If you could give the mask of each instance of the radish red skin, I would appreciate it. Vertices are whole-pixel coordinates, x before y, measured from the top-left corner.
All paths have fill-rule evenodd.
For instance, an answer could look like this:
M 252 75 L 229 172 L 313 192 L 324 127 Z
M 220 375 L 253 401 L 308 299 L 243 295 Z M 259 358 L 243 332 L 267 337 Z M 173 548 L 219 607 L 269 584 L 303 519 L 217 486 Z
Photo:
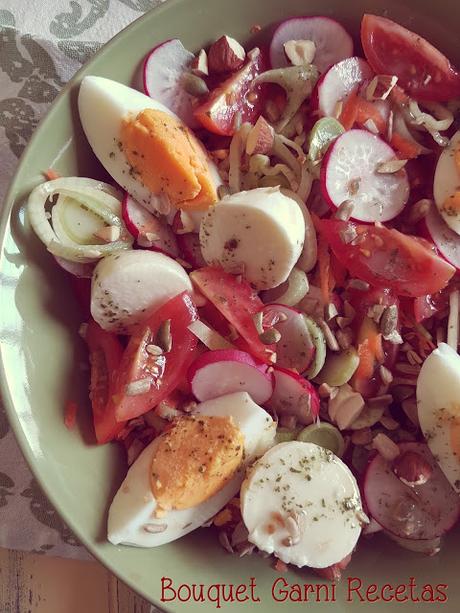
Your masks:
M 167 39 L 152 49 L 144 60 L 143 75 L 144 92 L 150 97 L 160 102 L 172 111 L 191 128 L 197 128 L 197 123 L 193 114 L 192 98 L 183 88 L 180 81 L 185 68 L 192 62 L 194 55 L 186 50 L 178 39 Z M 162 84 L 160 80 L 165 79 L 163 71 L 168 68 L 168 82 Z M 175 72 L 175 82 L 172 78 Z
M 312 40 L 316 46 L 316 53 L 313 61 L 320 72 L 324 72 L 332 65 L 353 54 L 353 40 L 340 23 L 330 18 L 323 16 L 294 17 L 279 24 L 274 33 L 270 47 L 270 61 L 273 68 L 288 66 L 289 62 L 284 51 L 284 44 L 290 40 Z
M 272 397 L 267 405 L 270 409 L 280 414 L 295 414 L 301 424 L 307 425 L 311 423 L 318 417 L 320 408 L 320 402 L 319 397 L 315 389 L 311 383 L 296 373 L 290 370 L 276 366 L 274 368 L 275 387 L 274 392 Z M 307 403 L 309 407 L 309 413 L 308 417 L 302 414 L 302 408 L 298 400 L 306 395 L 309 399 Z M 287 403 L 291 403 L 291 407 L 287 407 Z M 294 398 L 293 394 L 297 394 L 297 398 Z
M 460 512 L 460 499 L 452 488 L 433 457 L 427 446 L 422 443 L 401 443 L 399 446 L 400 452 L 413 451 L 423 456 L 430 464 L 433 470 L 431 477 L 425 484 L 411 487 L 404 484 L 392 471 L 390 463 L 377 454 L 368 466 L 364 480 L 364 492 L 366 503 L 370 513 L 383 528 L 399 537 L 425 540 L 440 536 L 452 528 L 458 520 Z M 393 508 L 402 499 L 414 500 L 414 492 L 419 503 L 416 509 L 418 523 L 411 534 L 407 534 L 406 528 L 402 522 L 398 522 Z
M 320 181 L 323 197 L 333 210 L 337 209 L 344 200 L 350 200 L 354 205 L 352 218 L 365 223 L 388 222 L 401 213 L 409 196 L 410 188 L 406 173 L 404 169 L 397 173 L 379 174 L 374 171 L 379 162 L 387 162 L 396 158 L 396 153 L 384 140 L 368 131 L 360 129 L 351 129 L 338 137 L 329 148 L 321 167 Z M 351 193 L 350 185 L 354 181 L 358 181 L 356 193 Z M 373 206 L 373 202 L 381 202 L 379 207 Z M 366 160 L 362 160 L 363 152 L 367 154 Z M 356 155 L 356 165 L 352 164 Z
M 140 247 L 162 252 L 174 258 L 179 256 L 179 249 L 177 244 L 176 237 L 170 226 L 160 220 L 136 201 L 127 193 L 122 202 L 122 216 L 128 230 L 136 240 Z M 149 232 L 155 234 L 158 238 L 154 240 L 152 247 L 144 247 L 140 240 L 142 236 Z
M 188 372 L 188 379 L 195 397 L 200 401 L 204 401 L 224 395 L 239 391 L 247 391 L 257 404 L 263 404 L 272 396 L 274 382 L 272 373 L 267 364 L 256 360 L 246 352 L 232 349 L 224 349 L 205 352 L 195 360 Z M 208 367 L 213 371 L 215 390 L 211 392 L 209 382 L 204 380 L 199 381 L 200 377 L 205 375 Z M 240 371 L 239 376 L 246 377 L 244 386 L 239 379 L 235 384 L 231 381 L 233 365 Z M 221 376 L 217 378 L 216 368 L 211 368 L 214 366 L 222 369 Z

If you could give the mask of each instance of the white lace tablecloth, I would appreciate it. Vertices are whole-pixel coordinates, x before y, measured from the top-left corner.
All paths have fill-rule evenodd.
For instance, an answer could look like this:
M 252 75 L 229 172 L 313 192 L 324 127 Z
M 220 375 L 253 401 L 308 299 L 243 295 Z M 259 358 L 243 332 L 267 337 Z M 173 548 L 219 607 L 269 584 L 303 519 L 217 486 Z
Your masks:
M 1 203 L 22 151 L 41 118 L 60 89 L 84 62 L 107 41 L 132 21 L 163 0 L 0 0 L 0 199 Z M 25 462 L 9 427 L 5 412 L 0 403 L 0 547 L 78 558 L 89 557 L 42 493 Z

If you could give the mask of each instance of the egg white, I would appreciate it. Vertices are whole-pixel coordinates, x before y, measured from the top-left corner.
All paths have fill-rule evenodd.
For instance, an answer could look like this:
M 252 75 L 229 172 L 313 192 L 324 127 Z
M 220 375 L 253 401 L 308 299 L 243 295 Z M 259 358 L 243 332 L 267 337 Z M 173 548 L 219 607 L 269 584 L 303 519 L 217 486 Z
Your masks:
M 441 343 L 428 357 L 423 364 L 418 377 L 417 386 L 417 399 L 418 415 L 421 428 L 430 449 L 453 488 L 460 494 L 460 457 L 456 455 L 451 443 L 451 426 L 452 420 L 460 420 L 460 355 L 445 343 Z
M 460 173 L 457 168 L 454 158 L 454 151 L 460 150 L 460 131 L 456 131 L 449 144 L 442 153 L 438 161 L 435 173 L 433 190 L 435 202 L 438 209 L 444 220 L 454 232 L 460 235 L 460 214 L 454 215 L 446 213 L 443 207 L 446 200 L 456 192 L 460 190 Z
M 114 180 L 139 202 L 151 211 L 167 212 L 168 205 L 167 198 L 161 194 L 154 194 L 134 175 L 124 153 L 119 145 L 119 137 L 123 119 L 133 116 L 146 109 L 153 109 L 165 112 L 179 120 L 176 115 L 161 103 L 132 88 L 106 78 L 94 76 L 87 76 L 82 81 L 79 92 L 78 103 L 80 118 L 85 134 L 93 151 L 101 163 Z M 222 183 L 216 165 L 208 158 L 209 169 L 216 188 Z
M 145 449 L 130 468 L 110 507 L 108 521 L 108 540 L 116 545 L 123 544 L 144 547 L 155 547 L 175 540 L 194 530 L 213 517 L 239 490 L 243 479 L 246 466 L 273 445 L 276 429 L 276 424 L 267 412 L 252 401 L 247 392 L 239 392 L 201 403 L 193 413 L 214 416 L 232 416 L 235 424 L 244 435 L 244 460 L 239 470 L 225 486 L 209 499 L 190 509 L 169 511 L 164 517 L 158 518 L 154 516 L 157 504 L 151 489 L 150 480 L 152 460 L 159 443 L 157 438 Z M 150 532 L 157 529 L 162 531 Z

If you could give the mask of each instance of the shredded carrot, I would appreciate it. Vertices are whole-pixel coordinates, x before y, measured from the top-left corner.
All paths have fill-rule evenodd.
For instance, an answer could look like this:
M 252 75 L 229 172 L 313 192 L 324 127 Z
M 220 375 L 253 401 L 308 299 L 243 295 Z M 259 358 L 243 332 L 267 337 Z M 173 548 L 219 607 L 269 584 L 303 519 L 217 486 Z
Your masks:
M 330 253 L 330 262 L 331 272 L 333 276 L 336 285 L 340 287 L 344 287 L 347 277 L 347 271 L 340 261 L 335 255 L 334 253 Z
M 76 402 L 72 401 L 68 401 L 65 407 L 64 418 L 64 423 L 67 429 L 71 430 L 75 427 L 76 423 L 76 417 L 78 410 L 78 406 Z
M 61 176 L 58 172 L 51 168 L 50 168 L 43 172 L 43 174 L 47 180 L 51 181 L 52 180 L 60 178 Z
M 355 123 L 357 119 L 358 108 L 357 99 L 357 92 L 355 89 L 348 97 L 344 104 L 339 120 L 345 130 L 351 129 Z
M 403 159 L 413 159 L 419 156 L 421 152 L 421 146 L 403 137 L 397 133 L 393 133 L 390 143 L 394 149 L 396 149 L 399 156 Z
M 331 295 L 330 286 L 330 254 L 328 245 L 323 236 L 319 236 L 318 245 L 318 265 L 319 283 L 324 304 L 329 304 Z
M 359 364 L 354 376 L 354 381 L 363 380 L 367 380 L 373 375 L 376 363 L 383 363 L 385 357 L 382 342 L 382 335 L 379 331 L 375 322 L 368 317 L 364 317 L 359 330 L 357 339 L 358 341 L 358 350 Z
M 370 120 L 374 123 L 380 134 L 385 133 L 386 129 L 386 123 L 383 117 L 380 113 L 377 108 L 373 103 L 362 98 L 357 98 L 357 109 L 356 122 L 362 125 L 366 123 L 366 121 Z
M 401 105 L 406 105 L 409 103 L 410 99 L 409 97 L 404 90 L 400 86 L 396 85 L 395 85 L 392 90 L 390 95 L 393 101 L 398 104 Z
M 281 560 L 277 559 L 273 567 L 277 572 L 284 573 L 287 571 L 287 565 L 283 562 Z

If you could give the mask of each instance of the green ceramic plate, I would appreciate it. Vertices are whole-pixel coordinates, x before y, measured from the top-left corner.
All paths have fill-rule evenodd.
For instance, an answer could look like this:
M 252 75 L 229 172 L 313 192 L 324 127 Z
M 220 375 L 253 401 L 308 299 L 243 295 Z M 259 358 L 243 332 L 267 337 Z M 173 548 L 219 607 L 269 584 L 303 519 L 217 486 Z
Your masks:
M 254 604 L 251 598 L 242 603 L 224 604 L 222 608 L 249 611 L 295 610 L 293 601 L 278 602 L 272 598 L 272 583 L 278 576 L 260 556 L 241 559 L 224 553 L 211 532 L 201 530 L 173 544 L 150 550 L 115 547 L 104 541 L 107 507 L 126 470 L 121 453 L 115 446 L 94 447 L 89 419 L 82 416 L 78 430 L 70 432 L 63 425 L 63 405 L 69 397 L 87 405 L 87 380 L 80 366 L 85 351 L 77 334 L 80 319 L 64 275 L 31 232 L 24 214 L 24 202 L 29 190 L 41 180 L 40 172 L 51 165 L 64 175 L 98 176 L 100 169 L 83 136 L 76 110 L 77 85 L 85 74 L 101 75 L 129 84 L 142 57 L 152 46 L 167 38 L 180 37 L 189 49 L 197 49 L 225 32 L 246 40 L 252 24 L 268 25 L 292 15 L 327 14 L 335 17 L 356 34 L 361 14 L 366 10 L 388 15 L 426 35 L 452 58 L 460 61 L 457 36 L 460 29 L 460 7 L 457 0 L 352 0 L 171 0 L 131 25 L 101 50 L 63 91 L 32 139 L 24 154 L 3 208 L 0 301 L 1 324 L 2 390 L 9 416 L 25 456 L 49 498 L 76 535 L 101 562 L 142 595 L 168 611 L 213 610 L 217 604 L 173 601 L 161 603 L 161 577 L 170 577 L 176 587 L 181 584 L 248 584 L 252 576 L 256 582 L 255 596 L 262 601 Z M 440 556 L 429 558 L 407 552 L 379 537 L 360 545 L 347 576 L 334 596 L 329 590 L 329 602 L 314 604 L 315 594 L 309 592 L 310 608 L 351 613 L 361 602 L 355 591 L 347 602 L 348 579 L 355 578 L 350 587 L 362 582 L 361 596 L 366 599 L 366 588 L 375 582 L 378 592 L 370 592 L 364 606 L 377 597 L 385 584 L 406 584 L 412 576 L 416 584 L 413 595 L 421 598 L 424 584 L 431 584 L 437 598 L 436 584 L 447 584 L 448 602 L 442 605 L 443 611 L 456 612 L 460 606 L 460 590 L 457 565 L 460 542 L 459 532 L 450 534 Z M 378 599 L 372 606 L 373 612 L 417 610 L 408 592 L 399 594 L 400 602 L 386 603 Z M 284 578 L 291 583 L 314 583 L 318 580 L 310 573 L 290 571 Z M 217 588 L 210 591 L 210 599 L 217 599 Z M 183 588 L 179 595 L 186 599 L 188 590 Z M 317 596 L 326 599 L 325 587 Z M 277 599 L 284 598 L 278 589 Z

